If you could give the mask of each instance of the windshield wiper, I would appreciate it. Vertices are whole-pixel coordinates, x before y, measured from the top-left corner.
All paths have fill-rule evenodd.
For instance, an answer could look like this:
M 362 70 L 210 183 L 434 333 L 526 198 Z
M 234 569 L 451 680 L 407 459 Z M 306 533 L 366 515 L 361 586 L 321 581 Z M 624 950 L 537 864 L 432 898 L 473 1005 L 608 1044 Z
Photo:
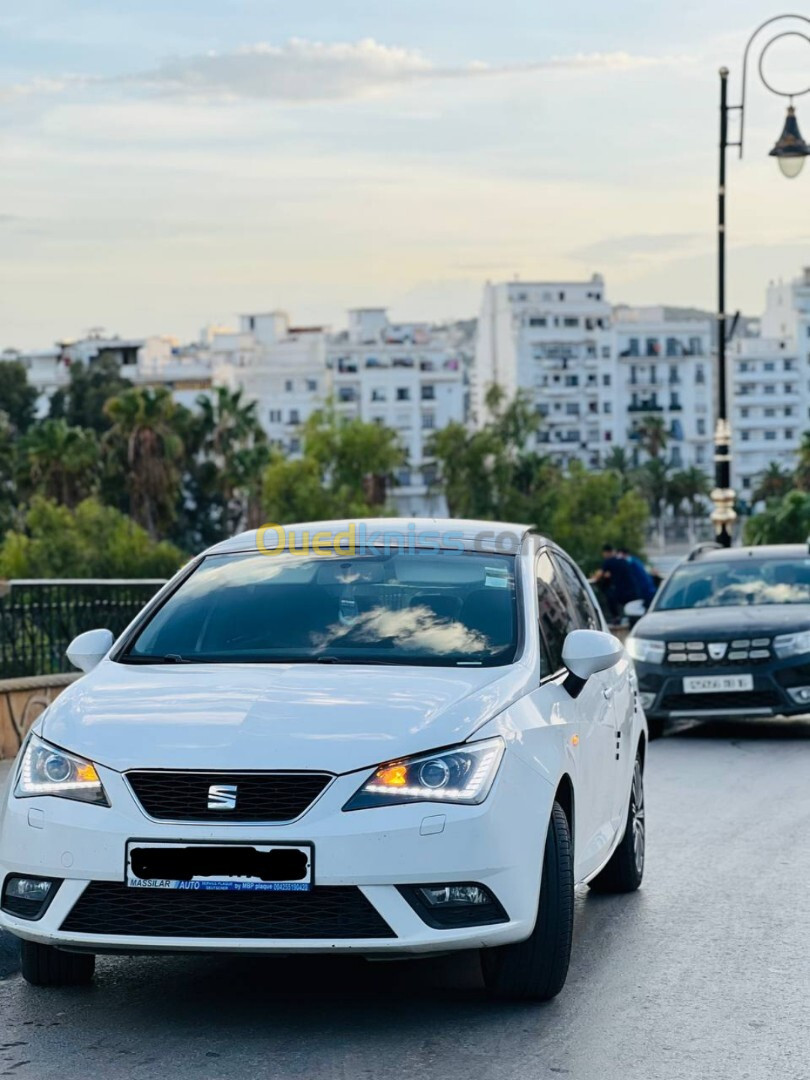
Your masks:
M 179 654 L 171 653 L 161 655 L 137 655 L 127 654 L 122 659 L 124 663 L 141 664 L 189 664 L 194 663 L 194 661 Z
M 318 656 L 313 658 L 316 663 L 331 664 L 364 665 L 372 664 L 375 665 L 385 665 L 391 662 L 379 659 L 363 658 L 341 657 L 330 655 Z

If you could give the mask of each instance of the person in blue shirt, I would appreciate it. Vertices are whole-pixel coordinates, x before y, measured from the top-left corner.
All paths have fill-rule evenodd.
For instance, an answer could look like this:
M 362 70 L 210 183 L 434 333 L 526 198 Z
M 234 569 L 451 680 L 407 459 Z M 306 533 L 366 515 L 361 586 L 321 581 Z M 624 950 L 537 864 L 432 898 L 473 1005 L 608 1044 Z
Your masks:
M 593 580 L 603 587 L 610 620 L 614 622 L 621 621 L 624 606 L 627 602 L 639 598 L 639 585 L 637 577 L 628 561 L 620 557 L 613 545 L 605 543 L 602 549 L 603 561 Z
M 618 548 L 618 556 L 623 559 L 629 564 L 637 592 L 635 599 L 642 599 L 648 607 L 657 591 L 656 583 L 639 558 L 631 553 L 625 548 Z

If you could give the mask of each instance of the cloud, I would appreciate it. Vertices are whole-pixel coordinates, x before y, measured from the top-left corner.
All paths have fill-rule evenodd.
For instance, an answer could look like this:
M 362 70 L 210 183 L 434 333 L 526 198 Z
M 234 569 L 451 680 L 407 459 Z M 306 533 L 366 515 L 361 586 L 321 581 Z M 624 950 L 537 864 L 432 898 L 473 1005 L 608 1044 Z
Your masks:
M 689 58 L 668 56 L 640 56 L 624 52 L 582 53 L 515 65 L 492 66 L 478 61 L 455 67 L 439 67 L 419 51 L 384 44 L 369 38 L 347 43 L 326 43 L 294 38 L 282 45 L 254 44 L 233 51 L 171 58 L 152 70 L 106 79 L 72 75 L 59 79 L 41 79 L 0 88 L 0 104 L 30 96 L 58 94 L 89 83 L 145 89 L 164 95 L 225 100 L 243 99 L 306 102 L 353 99 L 379 95 L 390 89 L 429 80 L 467 80 L 528 74 L 546 71 L 625 71 L 684 64 Z
M 570 253 L 570 257 L 581 261 L 649 259 L 658 255 L 664 255 L 682 251 L 693 247 L 695 243 L 705 239 L 701 234 L 689 233 L 659 234 L 646 233 L 609 237 L 577 249 Z

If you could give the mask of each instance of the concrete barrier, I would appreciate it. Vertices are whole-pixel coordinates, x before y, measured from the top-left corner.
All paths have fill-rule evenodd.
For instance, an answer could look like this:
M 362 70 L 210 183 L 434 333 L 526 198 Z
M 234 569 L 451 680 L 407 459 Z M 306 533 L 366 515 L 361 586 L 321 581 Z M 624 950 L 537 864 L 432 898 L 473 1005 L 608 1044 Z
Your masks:
M 81 672 L 66 674 L 59 674 L 4 680 L 0 680 L 0 760 L 13 758 L 17 754 L 25 734 L 37 718 L 64 688 L 80 677 Z

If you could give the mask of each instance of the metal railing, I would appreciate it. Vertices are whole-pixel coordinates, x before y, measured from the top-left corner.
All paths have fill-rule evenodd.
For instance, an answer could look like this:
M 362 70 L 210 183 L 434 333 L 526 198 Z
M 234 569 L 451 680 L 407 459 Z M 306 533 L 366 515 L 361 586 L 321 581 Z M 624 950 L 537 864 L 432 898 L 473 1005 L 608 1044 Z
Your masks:
M 164 579 L 14 579 L 0 583 L 0 680 L 72 671 L 64 651 L 75 636 L 89 629 L 107 628 L 117 636 L 164 583 Z

